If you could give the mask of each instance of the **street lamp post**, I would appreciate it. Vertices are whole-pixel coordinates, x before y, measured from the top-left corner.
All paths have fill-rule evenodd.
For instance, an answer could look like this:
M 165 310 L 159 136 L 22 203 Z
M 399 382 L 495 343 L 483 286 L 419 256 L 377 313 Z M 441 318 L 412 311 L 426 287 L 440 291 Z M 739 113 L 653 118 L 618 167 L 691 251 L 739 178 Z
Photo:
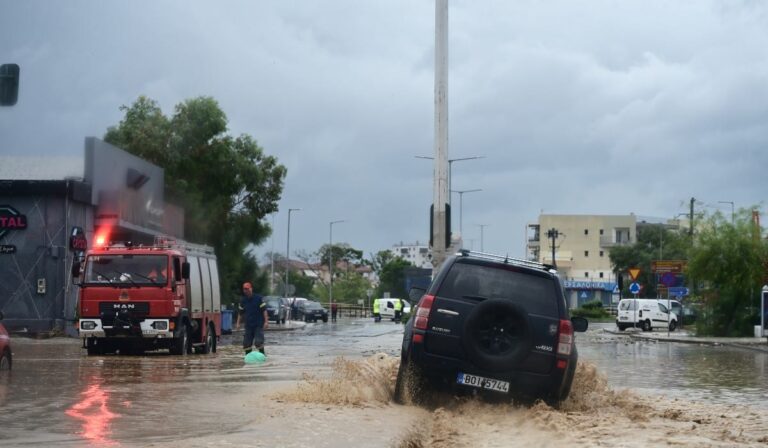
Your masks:
M 464 237 L 463 230 L 463 194 L 468 193 L 475 192 L 479 192 L 483 189 L 472 189 L 470 190 L 451 190 L 451 192 L 459 194 L 460 198 L 460 234 L 463 240 Z
M 294 211 L 300 211 L 300 208 L 289 208 L 288 213 L 287 237 L 286 260 L 286 265 L 285 284 L 284 293 L 285 297 L 289 296 L 288 290 L 289 284 L 290 258 L 290 233 L 291 213 Z
M 451 179 L 452 167 L 453 162 L 465 161 L 469 160 L 482 159 L 486 156 L 471 156 L 473 157 L 468 157 L 452 159 L 448 159 L 448 188 L 450 192 L 452 183 Z M 435 158 L 431 156 L 413 156 L 416 158 L 433 160 Z M 451 203 L 449 195 L 449 204 Z
M 270 294 L 274 294 L 274 235 L 275 227 L 274 222 L 276 213 L 272 213 L 272 228 L 271 241 L 270 264 L 271 265 L 270 272 Z
M 333 247 L 333 240 L 332 235 L 333 225 L 339 223 L 345 222 L 345 220 L 336 220 L 329 223 L 330 232 L 329 233 L 329 272 L 330 276 L 329 283 L 329 308 L 332 308 L 333 304 L 333 297 L 332 293 L 333 281 L 333 253 L 332 255 Z
M 478 225 L 480 228 L 480 252 L 484 252 L 484 228 L 488 226 L 488 224 L 478 224 Z
M 734 214 L 735 213 L 734 208 L 734 202 L 732 201 L 718 201 L 718 203 L 729 204 L 731 205 L 731 215 L 732 225 L 735 223 Z

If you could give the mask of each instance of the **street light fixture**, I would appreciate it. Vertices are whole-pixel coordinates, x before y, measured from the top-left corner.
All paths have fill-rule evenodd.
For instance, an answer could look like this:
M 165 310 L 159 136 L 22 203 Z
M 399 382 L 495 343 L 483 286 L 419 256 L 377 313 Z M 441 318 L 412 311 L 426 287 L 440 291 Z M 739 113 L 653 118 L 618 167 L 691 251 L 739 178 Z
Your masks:
M 288 213 L 287 238 L 286 261 L 286 265 L 285 284 L 284 293 L 285 297 L 289 296 L 288 290 L 289 284 L 290 260 L 290 233 L 291 225 L 290 227 L 291 219 L 291 213 L 295 211 L 300 211 L 300 208 L 289 208 Z
M 460 234 L 462 238 L 464 238 L 463 229 L 463 194 L 468 193 L 475 192 L 479 192 L 483 189 L 473 189 L 469 190 L 449 190 L 454 193 L 458 193 L 460 197 Z
M 465 161 L 469 160 L 482 159 L 486 156 L 470 156 L 472 157 L 467 157 L 451 159 L 448 160 L 448 187 L 449 191 L 451 190 L 452 180 L 451 182 L 452 172 L 452 166 L 453 162 Z M 416 158 L 434 160 L 434 157 L 430 156 L 413 156 Z M 449 204 L 451 203 L 449 195 Z
M 333 231 L 333 225 L 339 223 L 346 222 L 346 220 L 336 220 L 329 223 L 330 232 L 329 233 L 329 272 L 330 276 L 329 283 L 329 308 L 332 308 L 328 311 L 332 311 L 333 303 L 332 286 L 333 288 L 333 252 L 332 254 L 333 246 L 333 237 L 332 239 Z

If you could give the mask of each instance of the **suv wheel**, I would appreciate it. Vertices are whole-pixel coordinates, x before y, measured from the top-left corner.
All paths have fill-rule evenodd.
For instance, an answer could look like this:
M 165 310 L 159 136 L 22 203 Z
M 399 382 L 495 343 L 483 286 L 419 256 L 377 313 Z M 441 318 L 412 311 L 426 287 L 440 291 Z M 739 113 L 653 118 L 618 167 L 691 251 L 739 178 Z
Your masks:
M 509 370 L 511 364 L 517 363 L 529 354 L 532 340 L 529 329 L 527 314 L 522 308 L 504 299 L 490 299 L 480 303 L 475 307 L 466 320 L 464 334 L 464 347 L 471 360 L 479 367 L 493 371 Z
M 428 400 L 430 393 L 429 385 L 425 380 L 421 370 L 417 367 L 407 358 L 401 358 L 401 362 L 398 370 L 393 397 L 393 401 L 398 404 L 420 404 L 424 403 Z

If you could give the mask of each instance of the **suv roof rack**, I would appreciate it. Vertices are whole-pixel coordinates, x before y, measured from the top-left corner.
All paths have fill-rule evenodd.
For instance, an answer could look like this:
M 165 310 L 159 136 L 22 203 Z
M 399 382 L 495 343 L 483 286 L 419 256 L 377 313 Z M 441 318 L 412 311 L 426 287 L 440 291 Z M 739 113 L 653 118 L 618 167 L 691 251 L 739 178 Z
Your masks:
M 465 249 L 461 249 L 457 255 L 464 257 L 470 257 L 502 262 L 506 264 L 511 264 L 545 270 L 556 270 L 554 266 L 547 264 L 534 261 L 487 253 L 472 251 Z

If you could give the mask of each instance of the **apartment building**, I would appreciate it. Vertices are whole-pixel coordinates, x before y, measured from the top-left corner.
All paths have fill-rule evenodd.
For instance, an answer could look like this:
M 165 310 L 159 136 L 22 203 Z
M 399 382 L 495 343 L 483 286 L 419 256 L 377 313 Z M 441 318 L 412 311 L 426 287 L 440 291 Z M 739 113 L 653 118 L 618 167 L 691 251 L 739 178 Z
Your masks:
M 402 243 L 393 245 L 390 251 L 394 256 L 403 258 L 403 259 L 412 263 L 415 267 L 427 269 L 432 269 L 432 253 L 427 243 L 419 243 L 418 241 L 414 244 L 406 244 Z
M 626 215 L 549 215 L 541 214 L 537 223 L 527 225 L 527 257 L 531 260 L 555 265 L 565 281 L 566 293 L 569 307 L 574 308 L 585 302 L 597 299 L 608 305 L 612 303 L 613 295 L 617 282 L 611 266 L 609 254 L 611 249 L 618 246 L 633 244 L 637 239 L 637 219 L 634 214 Z

